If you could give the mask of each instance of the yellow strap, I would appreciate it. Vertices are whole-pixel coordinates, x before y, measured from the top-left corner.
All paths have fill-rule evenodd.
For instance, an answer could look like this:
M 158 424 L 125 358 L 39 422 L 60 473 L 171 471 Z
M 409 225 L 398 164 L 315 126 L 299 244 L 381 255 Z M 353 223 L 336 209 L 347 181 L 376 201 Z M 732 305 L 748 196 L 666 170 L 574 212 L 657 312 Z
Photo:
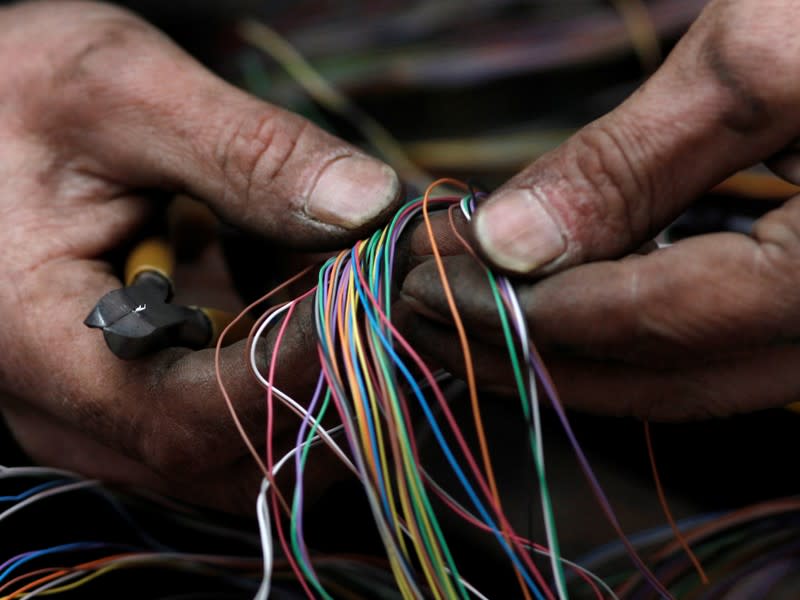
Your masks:
M 125 269 L 125 285 L 131 285 L 139 274 L 145 271 L 156 271 L 171 281 L 175 263 L 174 254 L 171 248 L 164 238 L 154 237 L 145 240 L 135 247 L 127 259 Z

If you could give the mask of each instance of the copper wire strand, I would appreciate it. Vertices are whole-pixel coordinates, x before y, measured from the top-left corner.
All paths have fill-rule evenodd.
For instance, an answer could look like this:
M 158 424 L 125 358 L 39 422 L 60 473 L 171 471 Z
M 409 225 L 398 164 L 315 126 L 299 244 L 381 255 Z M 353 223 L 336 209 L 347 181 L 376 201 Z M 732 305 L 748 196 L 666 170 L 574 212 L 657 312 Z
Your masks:
M 448 208 L 448 219 L 452 232 L 456 238 L 461 244 L 467 253 L 471 255 L 478 263 L 482 265 L 484 264 L 480 257 L 479 257 L 470 243 L 459 232 L 454 219 L 454 210 L 458 208 L 458 206 L 454 204 Z
M 708 577 L 701 563 L 677 525 L 665 495 L 656 462 L 649 422 L 644 420 L 644 432 L 648 455 L 659 501 L 663 510 L 665 516 L 671 528 L 676 539 L 680 544 L 691 561 L 704 585 L 708 585 L 709 581 Z
M 221 350 L 225 336 L 248 312 L 274 295 L 297 281 L 311 271 L 314 265 L 310 265 L 277 286 L 263 296 L 246 307 L 229 323 L 221 333 L 217 341 L 214 358 L 215 372 L 218 386 L 241 438 L 265 477 L 275 491 L 286 513 L 291 514 L 289 505 L 278 489 L 274 478 L 267 468 L 243 426 L 223 381 L 221 371 Z
M 502 506 L 489 454 L 488 445 L 482 422 L 473 363 L 466 330 L 457 307 L 442 258 L 434 234 L 428 209 L 431 193 L 439 185 L 447 184 L 470 191 L 462 182 L 448 178 L 443 178 L 432 183 L 425 192 L 422 208 L 423 216 L 434 258 L 448 305 L 456 328 L 464 356 L 464 364 L 477 437 L 488 484 L 495 509 L 498 513 L 502 514 Z M 515 566 L 514 571 L 521 590 L 526 600 L 532 599 L 520 572 Z M 503 534 L 507 541 L 513 539 L 513 532 L 509 530 L 507 523 L 503 520 L 501 526 L 503 530 Z M 545 588 L 545 594 L 551 597 L 550 591 Z

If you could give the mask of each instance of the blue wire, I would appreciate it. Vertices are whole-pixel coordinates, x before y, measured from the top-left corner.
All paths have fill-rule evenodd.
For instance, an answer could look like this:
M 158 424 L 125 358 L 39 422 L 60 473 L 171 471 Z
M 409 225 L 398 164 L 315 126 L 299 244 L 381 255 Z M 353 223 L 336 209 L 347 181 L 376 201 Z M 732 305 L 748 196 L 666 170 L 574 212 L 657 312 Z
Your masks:
M 367 311 L 367 305 L 369 304 L 369 300 L 363 292 L 363 287 L 354 266 L 353 268 L 353 281 L 362 304 Z M 354 344 L 352 338 L 350 339 L 351 352 L 355 353 Z M 374 319 L 370 319 L 370 324 L 373 330 L 376 324 Z M 351 259 L 351 263 L 356 260 L 355 250 L 352 250 L 353 258 Z M 388 504 L 385 499 L 381 498 L 387 510 L 388 512 Z M 351 322 L 354 317 L 351 311 L 350 316 Z M 415 506 L 414 508 L 415 513 L 419 512 Z M 382 340 L 382 345 L 386 346 L 386 345 Z M 456 565 L 450 565 L 454 569 Z M 383 489 L 382 481 L 381 483 L 381 488 Z M 434 515 L 430 516 L 435 519 Z M 370 422 L 370 430 L 372 429 Z M 372 431 L 369 432 L 372 436 Z
M 327 297 L 328 289 L 328 282 L 334 279 L 338 280 L 344 278 L 350 265 L 346 263 L 341 267 L 335 271 L 335 277 L 332 276 L 335 259 L 331 258 L 325 264 L 321 270 L 319 278 L 321 282 L 318 288 L 316 299 L 319 308 L 315 312 L 316 329 L 322 345 L 326 347 L 331 347 L 335 338 L 335 329 L 333 330 L 333 339 L 325 333 L 326 330 L 323 323 L 324 313 L 324 305 L 323 298 Z M 411 569 L 404 556 L 400 553 L 397 557 L 404 572 L 410 579 L 412 578 Z M 359 450 L 352 445 L 348 435 L 348 441 L 354 454 Z M 320 296 L 319 290 L 321 286 L 324 294 Z M 388 518 L 394 523 L 391 513 Z
M 430 424 L 435 437 L 465 491 L 485 522 L 491 529 L 503 549 L 514 564 L 538 600 L 544 600 L 538 588 L 517 556 L 509 546 L 493 521 L 460 467 L 444 437 L 429 407 L 419 386 L 411 373 L 384 335 L 371 308 L 361 285 L 358 277 L 355 277 L 357 291 L 361 297 L 365 312 L 373 328 L 376 332 L 385 348 L 411 387 L 421 406 Z
M 35 559 L 45 555 L 68 551 L 79 550 L 90 550 L 94 549 L 114 546 L 118 545 L 101 542 L 75 542 L 26 553 L 6 568 L 0 575 L 0 582 L 6 579 L 8 575 L 20 566 Z
M 53 487 L 67 483 L 70 480 L 57 480 L 46 482 L 29 489 L 26 491 L 14 496 L 0 496 L 0 502 L 17 502 L 22 501 L 40 492 Z
M 386 513 L 394 526 L 394 521 L 390 515 L 390 511 L 387 498 L 388 497 L 384 483 L 384 476 L 379 458 L 376 452 L 378 446 L 377 441 L 377 437 L 374 429 L 371 406 L 366 401 L 362 406 L 367 414 L 367 422 L 371 444 L 373 449 L 372 453 L 374 462 L 378 472 L 378 479 L 381 495 L 381 502 Z M 358 387 L 362 396 L 366 398 L 368 396 L 360 366 L 357 361 L 353 361 L 353 365 Z M 356 355 L 354 336 L 350 336 L 349 343 L 351 355 Z M 355 318 L 351 312 L 349 319 L 351 328 L 355 329 Z M 351 250 L 351 261 L 356 260 L 355 249 Z M 358 278 L 355 276 L 356 285 L 358 285 Z

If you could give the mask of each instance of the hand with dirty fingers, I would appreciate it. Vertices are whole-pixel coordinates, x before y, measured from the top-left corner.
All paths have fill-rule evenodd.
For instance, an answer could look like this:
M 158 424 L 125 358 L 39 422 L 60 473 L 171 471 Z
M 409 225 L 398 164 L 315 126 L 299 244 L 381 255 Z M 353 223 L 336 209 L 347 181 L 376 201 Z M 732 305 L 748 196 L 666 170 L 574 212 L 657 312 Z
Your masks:
M 658 71 L 620 107 L 594 122 L 510 180 L 479 207 L 470 232 L 487 263 L 520 277 L 519 290 L 534 341 L 538 344 L 567 403 L 590 411 L 671 420 L 723 415 L 779 406 L 800 399 L 800 348 L 796 343 L 800 330 L 800 196 L 760 218 L 749 235 L 722 233 L 693 237 L 644 256 L 630 254 L 666 226 L 698 196 L 736 171 L 762 161 L 791 182 L 800 184 L 800 157 L 793 143 L 800 134 L 800 86 L 796 77 L 800 63 L 800 5 L 790 0 L 714 0 L 708 6 Z M 492 316 L 493 300 L 479 266 L 456 247 L 446 261 L 454 290 L 474 338 L 484 385 L 502 388 L 507 374 L 500 366 L 499 323 Z M 432 261 L 409 273 L 402 292 L 417 314 L 407 328 L 413 340 L 429 354 L 457 372 L 460 368 L 458 347 Z
M 347 246 L 392 213 L 400 192 L 397 176 L 387 166 L 329 135 L 299 117 L 253 98 L 216 78 L 155 29 L 128 12 L 101 3 L 71 2 L 25 2 L 0 9 L 0 236 L 1 240 L 0 333 L 0 409 L 18 442 L 36 462 L 75 470 L 87 476 L 142 486 L 229 510 L 252 511 L 261 476 L 235 429 L 216 382 L 212 350 L 169 349 L 137 361 L 120 361 L 106 347 L 100 335 L 82 323 L 102 295 L 122 285 L 101 257 L 136 232 L 152 212 L 152 190 L 186 194 L 206 202 L 223 219 L 291 248 L 322 250 Z M 317 375 L 307 357 L 314 354 L 310 307 L 299 306 L 281 349 L 276 379 L 290 394 L 307 395 Z M 264 395 L 246 367 L 242 343 L 222 350 L 222 373 L 246 429 L 256 445 L 263 448 Z M 297 428 L 297 416 L 280 413 L 275 435 L 287 443 Z M 324 486 L 327 477 L 311 475 L 315 485 Z

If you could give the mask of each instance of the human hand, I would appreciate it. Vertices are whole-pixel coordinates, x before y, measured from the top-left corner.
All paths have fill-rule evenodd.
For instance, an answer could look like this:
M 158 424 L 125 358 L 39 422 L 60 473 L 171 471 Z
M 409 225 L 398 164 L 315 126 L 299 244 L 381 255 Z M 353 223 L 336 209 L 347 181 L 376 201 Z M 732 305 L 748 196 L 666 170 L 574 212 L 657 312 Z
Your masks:
M 100 297 L 122 284 L 99 257 L 133 234 L 149 215 L 149 190 L 179 191 L 204 200 L 224 219 L 291 247 L 314 249 L 340 247 L 358 237 L 391 212 L 400 188 L 391 169 L 291 114 L 252 98 L 214 77 L 153 28 L 127 12 L 106 5 L 80 2 L 36 2 L 0 9 L 0 237 L 2 241 L 0 299 L 0 386 L 2 411 L 20 444 L 37 462 L 76 470 L 86 475 L 141 485 L 226 509 L 252 510 L 260 476 L 234 428 L 216 383 L 212 351 L 166 350 L 146 359 L 124 363 L 111 354 L 96 331 L 87 329 L 82 321 Z M 287 393 L 305 396 L 316 381 L 309 305 L 299 307 L 282 347 L 276 381 Z M 246 428 L 258 447 L 263 447 L 264 396 L 247 369 L 241 344 L 223 350 L 222 372 Z M 296 428 L 296 417 L 279 412 L 275 438 L 285 447 Z
M 800 20 L 800 5 L 790 0 L 718 0 L 712 1 L 660 70 L 624 104 L 584 129 L 509 181 L 478 209 L 472 230 L 480 252 L 494 266 L 512 273 L 548 278 L 518 287 L 533 339 L 549 356 L 547 362 L 566 401 L 587 410 L 671 420 L 722 415 L 782 405 L 799 398 L 800 380 L 795 367 L 800 359 L 800 297 L 796 273 L 800 272 L 800 196 L 758 220 L 750 235 L 722 233 L 688 239 L 645 256 L 624 257 L 658 232 L 703 192 L 738 170 L 765 159 L 787 179 L 800 184 L 800 155 L 790 149 L 800 132 L 800 87 L 795 76 L 800 68 L 800 40 L 794 31 Z M 502 352 L 488 352 L 499 339 L 492 301 L 481 272 L 469 257 L 457 256 L 447 262 L 458 303 L 480 346 L 483 383 L 500 387 L 510 381 L 501 367 Z M 461 357 L 447 322 L 449 316 L 433 265 L 425 263 L 407 276 L 403 295 L 424 315 L 407 327 L 412 339 L 456 371 Z

